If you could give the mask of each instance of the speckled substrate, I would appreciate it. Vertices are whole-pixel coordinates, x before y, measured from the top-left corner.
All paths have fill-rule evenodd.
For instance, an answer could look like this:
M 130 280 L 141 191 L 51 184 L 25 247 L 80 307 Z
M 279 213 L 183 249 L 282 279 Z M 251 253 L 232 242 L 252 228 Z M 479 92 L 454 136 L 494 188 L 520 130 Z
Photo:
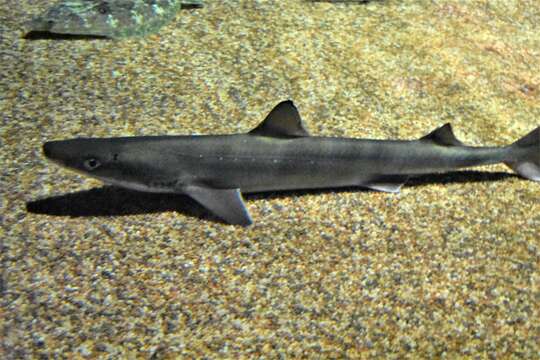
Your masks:
M 346 189 L 342 191 L 300 192 L 246 197 L 255 222 L 249 229 L 222 224 L 188 198 L 141 194 L 105 187 L 47 162 L 40 152 L 43 141 L 63 138 L 171 134 L 219 134 L 245 132 L 257 125 L 274 105 L 284 99 L 294 99 L 310 131 L 315 135 L 414 139 L 449 121 L 461 140 L 474 145 L 507 145 L 540 125 L 540 1 L 385 1 L 362 5 L 315 3 L 299 1 L 207 1 L 205 9 L 184 11 L 157 35 L 119 41 L 94 40 L 24 39 L 24 23 L 49 5 L 43 0 L 0 1 L 1 229 L 0 358 L 42 357 L 241 358 L 277 358 L 407 357 L 534 358 L 540 357 L 540 185 L 514 176 L 503 165 L 474 169 L 482 172 L 429 176 L 414 180 L 398 195 Z

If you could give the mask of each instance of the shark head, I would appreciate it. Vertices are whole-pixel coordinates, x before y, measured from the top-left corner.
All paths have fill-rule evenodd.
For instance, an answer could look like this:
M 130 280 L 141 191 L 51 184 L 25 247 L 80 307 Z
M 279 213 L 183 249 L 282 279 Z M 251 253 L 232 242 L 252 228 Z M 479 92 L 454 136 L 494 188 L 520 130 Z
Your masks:
M 28 25 L 31 31 L 42 32 L 47 32 L 57 34 L 100 36 L 111 36 L 115 29 L 116 21 L 112 13 L 114 9 L 111 8 L 110 2 L 101 0 L 74 0 L 72 1 L 63 1 L 52 7 L 41 15 L 33 19 Z
M 43 152 L 46 157 L 62 166 L 83 174 L 97 178 L 115 178 L 123 175 L 122 166 L 118 166 L 119 154 L 120 147 L 104 139 L 89 139 L 82 138 L 67 140 L 46 142 L 43 146 Z
M 159 172 L 152 166 L 157 162 L 153 158 L 153 153 L 146 151 L 142 146 L 127 139 L 118 138 L 114 139 L 105 139 L 78 138 L 67 140 L 45 142 L 43 146 L 43 153 L 49 159 L 62 166 L 74 171 L 100 180 L 106 183 L 135 190 L 164 192 L 157 188 L 156 179 L 160 179 Z

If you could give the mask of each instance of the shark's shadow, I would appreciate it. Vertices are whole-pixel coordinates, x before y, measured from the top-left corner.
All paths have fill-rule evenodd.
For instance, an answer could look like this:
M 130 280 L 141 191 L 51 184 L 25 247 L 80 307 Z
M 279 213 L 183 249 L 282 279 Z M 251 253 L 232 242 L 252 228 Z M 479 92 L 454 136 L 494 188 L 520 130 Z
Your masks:
M 187 196 L 172 194 L 156 194 L 140 192 L 109 186 L 56 196 L 27 202 L 26 206 L 29 213 L 76 217 L 97 216 L 112 216 L 142 214 L 175 211 L 191 216 L 216 220 L 214 216 L 208 213 L 203 207 Z M 509 178 L 517 177 L 517 175 L 501 172 L 458 171 L 442 174 L 423 175 L 411 178 L 405 186 L 414 187 L 432 184 L 440 184 L 502 181 Z M 347 188 L 308 190 L 301 190 L 248 194 L 244 196 L 247 200 L 260 199 L 268 199 L 343 191 L 350 191 L 367 192 L 372 191 L 357 187 L 348 187 Z

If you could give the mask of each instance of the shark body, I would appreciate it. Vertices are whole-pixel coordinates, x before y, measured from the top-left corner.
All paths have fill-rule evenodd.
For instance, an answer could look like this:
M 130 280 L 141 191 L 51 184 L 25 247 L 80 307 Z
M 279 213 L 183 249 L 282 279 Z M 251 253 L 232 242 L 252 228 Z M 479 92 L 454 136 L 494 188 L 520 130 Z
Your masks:
M 449 171 L 465 167 L 504 162 L 522 176 L 540 182 L 540 127 L 510 146 L 500 147 L 468 147 L 456 139 L 448 123 L 418 140 L 374 140 L 310 136 L 303 124 L 296 108 L 290 100 L 277 105 L 260 125 L 248 133 L 228 135 L 129 137 L 119 138 L 84 138 L 46 142 L 43 147 L 46 157 L 66 167 L 111 184 L 139 191 L 187 194 L 228 223 L 246 225 L 252 222 L 242 198 L 242 193 L 318 188 L 334 188 L 348 186 L 359 186 L 381 191 L 398 192 L 410 175 Z

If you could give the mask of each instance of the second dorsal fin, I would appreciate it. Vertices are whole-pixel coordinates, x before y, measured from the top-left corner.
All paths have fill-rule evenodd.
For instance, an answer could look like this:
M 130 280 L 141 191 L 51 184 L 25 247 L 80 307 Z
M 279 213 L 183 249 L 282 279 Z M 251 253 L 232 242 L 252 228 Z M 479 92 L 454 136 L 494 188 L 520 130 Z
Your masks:
M 427 135 L 421 138 L 420 140 L 427 141 L 431 141 L 439 145 L 448 146 L 465 146 L 462 142 L 457 139 L 452 130 L 450 123 L 446 123 L 446 124 L 436 129 Z
M 254 135 L 272 137 L 300 137 L 309 136 L 309 134 L 303 125 L 297 109 L 291 100 L 287 100 L 278 104 L 256 128 L 249 132 L 249 134 Z

